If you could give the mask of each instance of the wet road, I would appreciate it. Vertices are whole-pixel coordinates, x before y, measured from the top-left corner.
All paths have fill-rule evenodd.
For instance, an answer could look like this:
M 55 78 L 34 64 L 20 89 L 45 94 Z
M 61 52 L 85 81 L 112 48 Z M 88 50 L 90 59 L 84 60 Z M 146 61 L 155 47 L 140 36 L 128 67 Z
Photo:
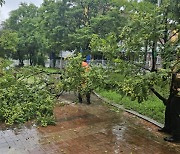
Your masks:
M 60 97 L 60 103 L 56 107 L 54 111 L 57 121 L 55 126 L 41 127 L 33 126 L 27 124 L 20 128 L 10 128 L 8 129 L 1 126 L 0 137 L 0 154 L 63 154 L 126 154 L 180 154 L 180 144 L 174 144 L 163 141 L 163 139 L 166 135 L 157 132 L 157 127 L 141 119 L 122 111 L 116 111 L 112 108 L 106 105 L 103 105 L 101 101 L 97 97 L 93 96 L 91 105 L 81 104 L 76 104 L 68 103 L 76 100 L 73 95 L 66 94 Z

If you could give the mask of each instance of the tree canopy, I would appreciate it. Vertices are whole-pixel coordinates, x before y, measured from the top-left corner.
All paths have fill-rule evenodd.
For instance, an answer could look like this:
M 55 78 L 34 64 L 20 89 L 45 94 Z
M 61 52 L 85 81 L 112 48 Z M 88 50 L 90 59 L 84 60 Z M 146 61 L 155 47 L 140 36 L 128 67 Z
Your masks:
M 179 62 L 179 56 L 180 52 L 179 43 L 179 31 L 180 27 L 179 20 L 180 6 L 178 0 L 163 0 L 158 7 L 157 1 L 151 0 L 138 1 L 132 0 L 72 0 L 44 0 L 42 4 L 39 8 L 32 4 L 21 3 L 18 9 L 11 12 L 9 18 L 3 23 L 3 27 L 0 33 L 0 48 L 1 56 L 15 59 L 19 59 L 20 65 L 23 65 L 23 59 L 30 59 L 30 65 L 44 65 L 46 58 L 50 57 L 54 60 L 53 65 L 60 51 L 67 50 L 81 52 L 86 55 L 88 54 L 95 55 L 102 55 L 103 58 L 116 64 L 112 70 L 116 72 L 120 72 L 123 77 L 122 84 L 118 89 L 129 95 L 142 101 L 154 87 L 157 83 L 162 81 L 162 85 L 166 85 L 170 84 L 171 80 L 170 74 L 172 73 L 171 69 L 173 64 Z M 157 68 L 158 57 L 161 57 L 161 67 Z M 152 64 L 147 67 L 148 62 Z
M 6 2 L 4 0 L 0 0 L 0 4 L 1 6 Z

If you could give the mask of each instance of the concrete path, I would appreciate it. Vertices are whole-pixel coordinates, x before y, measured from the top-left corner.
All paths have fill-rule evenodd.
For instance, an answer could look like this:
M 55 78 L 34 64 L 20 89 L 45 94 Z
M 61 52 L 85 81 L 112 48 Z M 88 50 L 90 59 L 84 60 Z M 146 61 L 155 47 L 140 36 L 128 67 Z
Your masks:
M 166 135 L 157 132 L 157 127 L 141 119 L 122 111 L 117 111 L 111 107 L 103 104 L 96 96 L 92 96 L 92 105 L 80 104 L 72 104 L 76 100 L 74 96 L 69 94 L 64 94 L 59 100 L 60 102 L 56 107 L 54 111 L 56 118 L 57 124 L 54 126 L 42 127 L 32 126 L 32 124 L 27 124 L 19 128 L 6 128 L 1 125 L 0 138 L 0 154 L 180 154 L 180 144 L 174 144 L 163 141 L 163 139 Z

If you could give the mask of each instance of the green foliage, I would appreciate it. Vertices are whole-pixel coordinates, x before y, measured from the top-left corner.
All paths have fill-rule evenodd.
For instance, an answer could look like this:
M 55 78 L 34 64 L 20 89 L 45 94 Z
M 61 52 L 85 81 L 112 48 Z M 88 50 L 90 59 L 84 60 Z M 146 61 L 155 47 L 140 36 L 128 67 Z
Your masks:
M 93 53 L 94 52 L 99 52 L 103 53 L 103 56 L 104 54 L 106 58 L 109 59 L 109 60 L 114 58 L 115 56 L 116 58 L 117 47 L 118 49 L 117 42 L 117 38 L 115 34 L 113 33 L 109 33 L 109 35 L 108 33 L 104 39 L 99 37 L 98 35 L 94 34 L 92 38 L 90 43 L 90 47 Z
M 5 73 L 6 68 L 12 63 L 8 60 L 6 60 L 0 57 L 0 77 L 2 77 Z
M 88 45 L 91 39 L 92 35 L 92 31 L 90 27 L 84 27 L 80 29 L 76 29 L 78 30 L 74 33 L 68 35 L 69 37 L 69 42 L 71 43 L 67 44 L 70 46 L 67 48 L 76 49 L 78 51 L 82 49 L 83 50 L 87 51 L 88 49 Z
M 49 124 L 54 124 L 53 108 L 54 106 L 54 98 L 52 94 L 48 91 L 46 87 L 44 87 L 44 82 L 42 82 L 41 78 L 38 78 L 38 81 L 28 83 L 26 79 L 26 77 L 28 78 L 33 74 L 29 74 L 29 72 L 32 73 L 32 70 L 31 72 L 26 68 L 21 69 L 23 70 L 18 70 L 18 72 L 13 69 L 8 70 L 4 72 L 3 76 L 0 77 L 0 121 L 4 122 L 7 124 L 11 125 L 15 123 L 23 123 L 29 120 L 36 119 L 36 122 L 43 126 L 47 126 Z M 37 69 L 32 69 L 34 73 L 36 72 L 37 74 Z M 37 76 L 36 79 L 37 81 Z
M 80 93 L 84 94 L 98 87 L 102 86 L 104 78 L 103 68 L 102 68 L 99 66 L 95 66 L 91 65 L 87 67 L 82 67 L 83 58 L 81 54 L 79 54 L 75 57 L 72 57 L 68 59 L 68 64 L 66 68 L 66 70 L 63 77 L 64 78 L 63 83 L 65 85 L 65 89 L 69 90 L 70 91 L 80 92 Z
M 4 0 L 0 0 L 0 4 L 1 6 L 6 2 Z
M 106 98 L 110 101 L 114 101 L 112 102 L 122 105 L 127 109 L 133 110 L 143 115 L 145 115 L 161 123 L 164 123 L 164 112 L 165 108 L 163 104 L 162 104 L 160 100 L 158 100 L 155 96 L 151 95 L 148 96 L 148 100 L 141 102 L 143 103 L 138 103 L 136 100 L 132 101 L 131 98 L 127 97 L 125 97 L 119 93 L 111 90 L 110 91 L 104 90 L 99 90 L 98 93 L 102 96 Z
M 133 99 L 137 99 L 139 103 L 140 102 L 141 102 L 148 99 L 148 95 L 152 93 L 151 92 L 150 88 L 154 86 L 159 91 L 164 92 L 160 94 L 167 99 L 168 97 L 169 92 L 170 91 L 166 90 L 171 88 L 169 87 L 171 79 L 170 74 L 168 71 L 169 70 L 165 70 L 161 69 L 163 70 L 159 70 L 159 73 L 151 73 L 151 72 L 144 74 L 146 75 L 141 74 L 133 76 L 133 79 L 131 75 L 131 77 L 126 77 L 126 79 L 124 81 L 122 88 L 123 92 L 124 92 Z M 161 89 L 167 89 L 163 91 Z
M 170 1 L 165 1 L 160 8 L 150 2 L 142 2 L 138 3 L 134 1 L 129 2 L 133 6 L 127 6 L 123 12 L 126 16 L 128 13 L 128 21 L 127 23 L 120 32 L 121 34 L 118 36 L 110 34 L 105 36 L 94 34 L 91 40 L 90 45 L 92 52 L 99 52 L 103 53 L 103 56 L 109 60 L 113 61 L 116 65 L 112 65 L 112 72 L 109 72 L 110 76 L 114 72 L 119 73 L 121 78 L 120 80 L 113 79 L 109 78 L 106 82 L 106 86 L 108 89 L 114 85 L 117 91 L 124 95 L 130 96 L 132 100 L 138 99 L 138 103 L 148 99 L 148 96 L 151 92 L 152 88 L 154 88 L 163 96 L 159 99 L 165 100 L 169 97 L 168 90 L 162 93 L 161 89 L 168 88 L 170 89 L 171 79 L 171 75 L 172 71 L 168 68 L 171 68 L 174 60 L 178 57 L 179 47 L 178 49 L 179 39 L 176 39 L 174 42 L 171 40 L 172 34 L 174 34 L 178 35 L 179 24 L 178 19 L 176 24 L 168 22 L 168 16 L 170 19 L 172 14 L 168 12 L 171 5 Z M 156 66 L 157 55 L 160 55 L 162 58 L 162 64 L 164 69 L 157 69 Z M 149 69 L 146 65 L 147 60 L 148 61 L 147 57 L 148 53 L 152 58 L 152 65 Z M 171 31 L 174 30 L 170 35 L 167 31 Z M 117 41 L 120 39 L 120 42 Z
M 31 65 L 37 65 L 35 64 L 44 65 L 45 54 L 44 52 L 46 45 L 47 47 L 42 31 L 39 26 L 39 18 L 36 16 L 38 15 L 37 11 L 38 11 L 36 6 L 32 4 L 21 3 L 21 4 L 18 9 L 13 11 L 10 13 L 10 17 L 5 21 L 4 25 L 4 29 L 9 29 L 17 33 L 18 37 L 18 43 L 15 47 L 15 52 L 10 57 L 15 59 L 19 59 L 21 61 L 25 59 L 30 59 Z
M 168 90 L 166 90 L 170 88 L 171 76 L 170 70 L 166 69 L 160 69 L 158 73 L 154 72 L 144 72 L 144 70 L 139 71 L 141 70 L 137 69 L 140 67 L 137 67 L 127 62 L 127 63 L 121 60 L 115 60 L 116 64 L 116 67 L 112 68 L 115 70 L 110 69 L 112 70 L 107 71 L 106 77 L 104 83 L 105 81 L 105 84 L 104 89 L 109 90 L 113 89 L 115 91 L 119 93 L 123 96 L 126 96 L 131 97 L 132 100 L 136 100 L 140 103 L 149 99 L 148 97 L 151 93 L 151 88 L 153 87 L 159 91 L 163 97 L 168 98 L 169 91 Z M 162 91 L 161 89 L 166 89 Z
M 125 23 L 126 18 L 121 15 L 119 10 L 119 6 L 114 6 L 114 2 L 110 0 L 88 0 L 78 1 L 80 0 L 72 1 L 67 1 L 65 0 L 61 1 L 57 1 L 52 0 L 48 1 L 43 1 L 42 5 L 38 8 L 32 4 L 21 3 L 18 9 L 11 11 L 10 16 L 3 24 L 3 29 L 9 29 L 15 31 L 18 35 L 18 45 L 16 48 L 16 52 L 10 57 L 15 59 L 19 59 L 21 65 L 23 65 L 23 59 L 30 59 L 31 65 L 41 64 L 42 65 L 44 64 L 43 60 L 52 52 L 57 56 L 58 52 L 64 50 L 73 50 L 80 51 L 81 49 L 84 51 L 90 52 L 89 46 L 91 39 L 93 33 L 102 36 L 106 36 L 106 34 L 111 32 L 117 35 L 114 36 L 119 36 L 119 30 Z
M 84 51 L 95 55 L 99 55 L 115 64 L 107 68 L 113 69 L 105 77 L 104 83 L 106 88 L 113 88 L 114 85 L 117 91 L 132 97 L 132 99 L 136 99 L 140 102 L 147 99 L 152 87 L 157 89 L 169 87 L 171 79 L 171 72 L 168 68 L 172 67 L 172 63 L 179 54 L 179 39 L 172 40 L 174 33 L 178 36 L 180 27 L 179 22 L 179 5 L 178 0 L 164 0 L 158 8 L 154 0 L 139 1 L 117 0 L 69 0 L 58 1 L 52 0 L 45 0 L 39 8 L 32 4 L 22 3 L 17 10 L 12 11 L 8 20 L 3 25 L 3 31 L 8 31 L 8 35 L 1 35 L 1 48 L 4 48 L 0 52 L 4 52 L 4 49 L 13 51 L 11 55 L 8 55 L 9 51 L 5 53 L 6 57 L 17 59 L 23 64 L 23 59 L 30 59 L 31 65 L 39 64 L 44 65 L 44 60 L 50 53 L 54 53 L 55 58 L 59 51 L 66 50 Z M 41 81 L 49 84 L 52 83 L 48 90 L 52 91 L 56 93 L 65 85 L 67 90 L 86 91 L 95 88 L 96 81 L 93 77 L 97 75 L 97 86 L 99 86 L 99 82 L 103 79 L 100 75 L 101 69 L 91 66 L 92 69 L 85 73 L 81 66 L 82 57 L 76 58 L 71 60 L 65 73 L 64 83 L 57 81 L 55 85 L 52 79 L 45 75 L 26 79 L 29 84 L 33 84 Z M 151 51 L 152 60 L 153 64 L 151 68 L 146 68 L 147 55 Z M 162 64 L 164 69 L 157 69 L 155 65 L 158 55 L 162 57 Z M 120 80 L 113 80 L 108 77 L 113 73 L 121 74 Z M 168 97 L 167 90 L 162 96 Z M 87 82 L 84 87 L 82 90 L 82 83 Z M 46 82 L 45 78 L 49 79 Z M 3 41 L 7 39 L 9 41 Z M 16 44 L 18 39 L 18 44 Z
M 139 3 L 136 7 L 136 11 L 131 13 L 129 17 L 130 17 L 130 20 L 126 26 L 125 25 L 120 36 L 122 43 L 121 49 L 126 51 L 126 55 L 130 55 L 135 54 L 136 58 L 138 62 L 143 62 L 144 58 L 145 59 L 144 55 L 146 55 L 148 50 L 148 52 L 152 50 L 152 55 L 154 58 L 154 62 L 156 58 L 155 54 L 156 55 L 161 55 L 162 59 L 163 65 L 170 66 L 171 61 L 173 60 L 175 55 L 177 55 L 177 47 L 179 43 L 179 39 L 176 41 L 172 43 L 171 39 L 173 31 L 179 29 L 179 22 L 176 18 L 174 13 L 173 15 L 170 11 L 174 5 L 175 4 L 171 1 L 167 0 L 162 3 L 160 7 L 155 6 L 157 5 L 152 5 L 151 3 L 143 2 Z M 169 19 L 174 20 L 173 22 L 169 22 Z
M 143 100 L 147 100 L 147 99 L 149 88 L 146 82 L 147 81 L 141 78 L 137 77 L 138 78 L 133 78 L 125 79 L 124 83 L 122 87 L 123 92 L 124 92 L 128 95 L 126 96 L 130 96 L 132 99 L 133 100 L 137 99 L 139 101 L 137 102 L 142 102 Z
M 49 96 L 49 93 L 45 90 L 43 90 L 39 91 L 39 87 L 35 87 L 27 86 L 27 83 L 23 83 L 22 81 L 11 85 L 3 89 L 0 89 L 1 93 L 1 97 L 0 95 L 1 101 L 1 115 L 0 119 L 10 125 L 14 123 L 21 123 L 27 121 L 31 119 L 37 118 L 38 119 L 37 123 L 38 121 L 42 125 L 41 121 L 39 121 L 40 118 L 41 120 L 41 117 L 48 117 L 53 115 L 52 110 L 53 112 L 53 102 L 52 104 L 53 99 Z M 44 120 L 43 125 L 48 124 L 48 123 L 49 122 Z M 2 84 L 6 84 L 2 82 L 1 85 L 2 88 Z M 11 80 L 13 79 L 9 79 L 7 80 Z
M 18 40 L 19 42 L 18 38 L 18 34 L 17 33 L 10 30 L 5 30 L 1 32 L 0 39 L 0 51 L 1 57 L 11 57 L 13 52 L 14 54 L 17 50 Z

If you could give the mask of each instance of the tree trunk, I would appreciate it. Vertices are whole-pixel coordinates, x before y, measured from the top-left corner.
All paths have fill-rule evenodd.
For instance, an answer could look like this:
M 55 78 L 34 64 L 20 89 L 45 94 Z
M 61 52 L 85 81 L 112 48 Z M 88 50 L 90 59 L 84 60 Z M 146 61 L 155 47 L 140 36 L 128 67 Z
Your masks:
M 155 72 L 156 70 L 156 56 L 157 52 L 156 54 L 157 50 L 156 52 L 157 46 L 157 41 L 155 41 L 157 40 L 153 41 L 152 50 L 152 65 L 151 72 Z
M 60 57 L 60 69 L 64 68 L 63 67 L 63 61 L 62 52 L 61 50 Z
M 17 50 L 17 53 L 19 61 L 19 66 L 24 66 L 23 57 L 22 59 L 22 55 L 19 50 L 18 52 Z
M 148 40 L 145 41 L 145 45 L 144 58 L 144 67 L 146 67 L 147 57 L 148 45 Z
M 151 90 L 156 96 L 157 97 L 165 104 L 163 105 L 167 105 L 167 101 L 169 101 L 162 96 L 153 88 L 151 88 Z
M 19 66 L 23 67 L 24 65 L 24 63 L 22 59 L 19 59 Z
M 30 50 L 29 58 L 30 62 L 30 66 L 34 65 L 33 64 L 33 59 L 31 51 Z
M 164 14 L 165 26 L 164 32 L 164 36 L 163 41 L 164 39 L 164 43 L 165 45 L 168 41 L 168 17 L 167 19 L 168 15 L 168 10 L 167 8 Z M 163 65 L 164 70 L 165 68 L 166 70 L 167 65 L 165 62 Z M 164 50 L 164 52 L 165 52 L 165 51 Z
M 50 55 L 50 67 L 55 68 L 56 62 L 56 57 L 55 52 L 51 52 Z
M 171 121 L 170 121 L 171 123 L 172 135 L 178 139 L 180 140 L 180 115 L 179 117 L 180 113 L 180 97 L 178 96 L 174 96 L 171 101 L 170 106 L 170 115 Z
M 37 57 L 37 64 L 42 66 L 45 67 L 45 57 L 42 53 L 38 56 Z
M 175 74 L 172 74 L 171 81 L 170 89 L 170 93 L 168 98 L 166 102 L 165 98 L 164 101 L 165 106 L 166 104 L 165 114 L 165 118 L 164 129 L 168 131 L 168 132 L 172 132 L 174 130 L 173 126 L 174 128 L 173 123 L 174 125 L 174 120 L 172 116 L 174 113 L 174 105 L 172 105 L 172 103 L 177 104 L 177 103 L 172 101 L 176 100 L 180 100 L 179 99 L 175 99 L 176 91 L 175 92 L 174 88 L 175 76 L 176 78 Z M 159 95 L 161 97 L 158 97 L 159 96 L 155 93 L 154 93 L 158 98 L 163 98 L 163 97 Z M 162 100 L 164 100 L 162 99 L 160 99 Z
M 148 68 L 146 66 L 147 58 L 148 44 L 148 40 L 145 40 L 145 47 L 144 56 L 144 60 L 143 65 L 144 63 L 144 68 Z M 145 70 L 143 72 L 145 75 Z

